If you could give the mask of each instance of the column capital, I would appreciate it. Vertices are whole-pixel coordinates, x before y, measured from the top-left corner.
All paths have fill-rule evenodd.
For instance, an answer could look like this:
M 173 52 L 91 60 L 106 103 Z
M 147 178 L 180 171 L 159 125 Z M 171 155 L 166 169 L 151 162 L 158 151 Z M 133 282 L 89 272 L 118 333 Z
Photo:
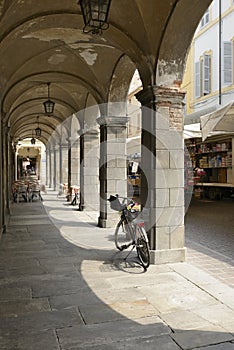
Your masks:
M 129 120 L 130 119 L 126 116 L 101 116 L 97 118 L 97 123 L 101 126 L 118 126 L 116 127 L 122 126 L 126 126 L 126 125 Z
M 74 143 L 78 141 L 80 137 L 79 135 L 74 135 L 69 137 L 65 140 L 71 143 Z
M 60 148 L 64 148 L 64 149 L 68 148 L 68 143 L 61 143 L 59 144 Z
M 99 130 L 95 129 L 90 129 L 90 130 L 86 128 L 82 128 L 84 129 L 80 129 L 78 132 L 78 133 L 80 136 L 80 137 L 88 135 L 86 136 L 90 136 L 90 138 L 93 138 L 98 137 L 99 133 Z
M 10 127 L 9 126 L 5 124 L 4 127 L 4 132 L 9 138 L 10 132 Z
M 175 87 L 158 86 L 154 85 L 155 86 L 150 86 L 145 89 L 140 91 L 135 95 L 139 102 L 144 106 L 154 109 L 158 106 L 168 106 L 172 105 L 174 106 L 183 104 L 183 100 L 186 93 L 179 88 Z

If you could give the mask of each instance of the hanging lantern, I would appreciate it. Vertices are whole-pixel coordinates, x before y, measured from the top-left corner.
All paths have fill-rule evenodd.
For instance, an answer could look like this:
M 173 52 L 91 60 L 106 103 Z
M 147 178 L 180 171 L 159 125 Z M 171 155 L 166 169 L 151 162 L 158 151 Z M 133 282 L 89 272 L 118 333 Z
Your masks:
M 35 145 L 36 141 L 36 140 L 33 135 L 33 131 L 32 129 L 32 133 L 31 144 L 34 145 Z
M 37 117 L 38 125 L 38 126 L 35 130 L 35 135 L 38 137 L 42 136 L 41 135 L 42 130 L 41 129 L 39 126 L 39 116 Z
M 50 83 L 47 83 L 48 89 L 48 100 L 44 102 L 43 102 L 45 113 L 45 114 L 50 115 L 52 115 L 54 110 L 54 107 L 55 103 L 51 100 L 50 99 Z
M 36 141 L 37 140 L 33 137 L 31 140 L 31 144 L 34 145 L 35 145 Z
M 80 5 L 82 14 L 85 26 L 84 25 L 83 31 L 84 33 L 101 34 L 103 30 L 104 30 L 108 29 L 109 25 L 107 22 L 107 19 L 109 11 L 111 0 L 81 0 L 78 2 Z

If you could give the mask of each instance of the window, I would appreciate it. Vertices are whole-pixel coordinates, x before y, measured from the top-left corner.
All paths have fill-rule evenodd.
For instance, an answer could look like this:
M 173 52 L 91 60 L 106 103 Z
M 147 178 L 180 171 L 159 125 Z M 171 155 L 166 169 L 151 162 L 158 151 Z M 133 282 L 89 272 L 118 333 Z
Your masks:
M 203 27 L 208 23 L 209 23 L 210 18 L 209 9 L 210 8 L 208 8 L 203 16 L 201 20 L 201 27 Z
M 200 61 L 196 62 L 195 63 L 195 98 L 198 98 L 211 92 L 211 55 L 206 53 L 201 56 Z
M 233 43 L 229 41 L 230 42 L 223 42 L 223 63 L 222 78 L 223 84 L 230 85 L 232 84 L 233 80 Z

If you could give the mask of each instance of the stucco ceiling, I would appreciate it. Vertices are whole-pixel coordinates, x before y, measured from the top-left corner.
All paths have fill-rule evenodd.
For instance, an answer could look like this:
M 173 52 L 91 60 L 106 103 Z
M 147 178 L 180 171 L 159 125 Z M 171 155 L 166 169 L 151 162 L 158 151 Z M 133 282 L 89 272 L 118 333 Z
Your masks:
M 37 116 L 40 116 L 41 127 L 44 132 L 42 141 L 45 142 L 56 127 L 74 113 L 83 109 L 92 101 L 99 104 L 111 101 L 121 101 L 126 99 L 128 89 L 134 70 L 138 69 L 144 86 L 157 83 L 164 84 L 173 84 L 174 80 L 181 79 L 188 47 L 200 18 L 212 0 L 165 0 L 161 1 L 151 0 L 112 0 L 109 16 L 110 28 L 101 35 L 84 34 L 82 30 L 83 24 L 80 8 L 76 0 L 39 0 L 8 0 L 0 2 L 0 10 L 2 14 L 0 21 L 0 82 L 2 109 L 2 118 L 9 127 L 14 138 L 20 138 L 30 137 L 33 129 L 37 126 Z M 50 88 L 51 98 L 55 103 L 54 115 L 50 118 L 44 115 L 43 103 L 47 98 L 47 82 L 51 82 Z

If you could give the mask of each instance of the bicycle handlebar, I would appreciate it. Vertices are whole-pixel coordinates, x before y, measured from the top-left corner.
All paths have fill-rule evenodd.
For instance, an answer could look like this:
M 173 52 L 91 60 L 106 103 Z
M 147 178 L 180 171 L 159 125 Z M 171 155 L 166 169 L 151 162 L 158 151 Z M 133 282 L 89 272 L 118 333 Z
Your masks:
M 137 203 L 135 201 L 134 202 L 132 198 L 120 196 L 118 194 L 114 195 L 118 198 L 123 199 L 122 203 L 123 205 L 125 201 L 129 201 L 128 205 Z

